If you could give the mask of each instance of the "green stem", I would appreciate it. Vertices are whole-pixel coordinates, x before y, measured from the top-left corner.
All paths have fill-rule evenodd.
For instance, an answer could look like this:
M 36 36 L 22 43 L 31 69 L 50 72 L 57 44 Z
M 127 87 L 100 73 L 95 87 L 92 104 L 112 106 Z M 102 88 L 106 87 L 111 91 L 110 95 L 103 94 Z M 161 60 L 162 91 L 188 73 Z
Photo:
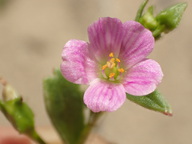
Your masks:
M 28 133 L 27 134 L 27 135 L 39 144 L 46 144 L 46 143 L 38 134 L 35 130 L 33 130 Z
M 102 112 L 98 113 L 90 112 L 90 115 L 89 120 L 87 124 L 82 132 L 80 137 L 76 144 L 84 144 L 88 137 L 92 129 L 95 125 L 97 121 L 103 113 Z
M 145 0 L 140 6 L 137 12 L 136 16 L 135 21 L 139 21 L 139 20 L 141 17 L 143 13 L 143 11 L 145 7 L 148 2 L 148 0 Z
M 156 28 L 157 29 L 152 32 L 152 33 L 155 39 L 157 40 L 160 36 L 163 31 L 164 31 L 165 27 L 164 25 L 160 25 L 160 26 Z

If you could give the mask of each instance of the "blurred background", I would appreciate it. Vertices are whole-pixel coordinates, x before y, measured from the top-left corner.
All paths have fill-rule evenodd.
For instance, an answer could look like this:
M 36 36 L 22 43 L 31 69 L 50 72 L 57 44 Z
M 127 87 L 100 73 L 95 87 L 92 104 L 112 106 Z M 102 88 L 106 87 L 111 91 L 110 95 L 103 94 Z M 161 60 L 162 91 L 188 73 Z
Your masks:
M 87 27 L 94 21 L 101 17 L 117 17 L 124 22 L 128 20 L 134 20 L 137 9 L 143 0 L 51 0 L 0 0 L 0 76 L 4 77 L 7 81 L 15 87 L 19 93 L 21 93 L 25 101 L 31 106 L 35 113 L 35 121 L 38 126 L 47 126 L 51 125 L 44 107 L 42 87 L 42 80 L 52 75 L 52 70 L 59 67 L 61 62 L 61 52 L 64 44 L 70 39 L 78 39 L 87 41 Z M 173 117 L 168 117 L 161 114 L 143 108 L 127 100 L 125 104 L 120 109 L 115 112 L 109 113 L 100 120 L 95 132 L 101 134 L 105 139 L 118 144 L 184 144 L 191 143 L 192 131 L 192 89 L 191 85 L 192 79 L 192 25 L 191 20 L 192 6 L 191 8 L 192 0 L 187 0 L 183 1 L 179 0 L 150 0 L 149 4 L 154 4 L 156 7 L 156 13 L 165 8 L 178 2 L 188 2 L 188 7 L 185 12 L 182 20 L 178 28 L 161 39 L 156 43 L 154 51 L 149 57 L 158 61 L 161 65 L 165 76 L 158 90 L 160 90 L 172 106 L 173 112 Z M 8 127 L 9 123 L 0 112 L 0 125 L 7 125 Z M 0 90 L 3 88 L 0 85 Z

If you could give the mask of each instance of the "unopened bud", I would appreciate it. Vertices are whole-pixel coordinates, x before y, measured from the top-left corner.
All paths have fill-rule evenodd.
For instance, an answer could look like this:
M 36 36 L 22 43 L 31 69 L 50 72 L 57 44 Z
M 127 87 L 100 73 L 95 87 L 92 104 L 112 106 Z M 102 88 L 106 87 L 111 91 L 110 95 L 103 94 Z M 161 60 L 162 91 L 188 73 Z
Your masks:
M 158 23 L 153 15 L 153 6 L 152 6 L 150 7 L 149 7 L 145 14 L 139 19 L 139 22 L 148 29 L 152 31 L 153 31 L 157 28 L 158 24 Z
M 187 3 L 180 3 L 178 4 L 177 4 L 164 10 L 161 12 L 156 16 L 156 20 L 162 25 L 165 25 L 166 31 L 170 31 L 176 28 L 178 25 L 186 8 L 187 7 Z

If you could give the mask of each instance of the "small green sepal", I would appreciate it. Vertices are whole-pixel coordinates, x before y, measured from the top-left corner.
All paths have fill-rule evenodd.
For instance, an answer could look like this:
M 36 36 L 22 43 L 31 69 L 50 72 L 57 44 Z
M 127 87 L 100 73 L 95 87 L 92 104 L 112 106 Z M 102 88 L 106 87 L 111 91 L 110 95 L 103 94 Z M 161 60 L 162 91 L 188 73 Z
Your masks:
M 155 91 L 150 94 L 149 94 L 145 96 L 135 96 L 127 94 L 127 99 L 128 99 L 133 102 L 139 105 L 144 107 L 145 108 L 152 110 L 157 111 L 169 116 L 172 116 L 172 111 L 170 106 L 161 94 L 156 90 Z

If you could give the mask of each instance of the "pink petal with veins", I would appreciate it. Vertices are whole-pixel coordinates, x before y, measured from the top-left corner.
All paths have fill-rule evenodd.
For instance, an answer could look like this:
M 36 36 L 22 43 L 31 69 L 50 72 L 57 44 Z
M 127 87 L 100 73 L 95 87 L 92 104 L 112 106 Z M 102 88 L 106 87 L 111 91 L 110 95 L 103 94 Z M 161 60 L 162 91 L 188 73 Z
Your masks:
M 130 68 L 125 77 L 123 84 L 125 88 L 125 91 L 129 94 L 137 96 L 141 96 L 146 95 L 154 91 L 159 83 L 161 82 L 163 75 L 160 65 L 155 61 L 150 59 L 145 59 L 131 68 Z
M 88 31 L 89 38 L 90 44 L 90 52 L 94 54 L 95 58 L 99 61 L 103 60 L 107 60 L 109 53 L 113 52 L 115 56 L 118 56 L 119 54 L 120 49 L 123 37 L 124 37 L 123 26 L 122 22 L 118 19 L 116 18 L 104 17 L 106 18 L 101 18 L 97 21 L 93 23 L 93 24 L 89 26 Z
M 78 84 L 87 84 L 91 81 L 96 77 L 96 71 L 95 69 L 96 65 L 94 61 L 90 59 L 88 52 L 88 43 L 78 40 L 69 40 L 64 47 L 62 54 L 62 57 L 63 61 L 60 67 L 61 67 L 61 71 L 63 75 L 68 81 Z
M 94 80 L 85 92 L 84 97 L 84 102 L 87 106 L 90 109 L 94 112 L 107 111 L 114 111 L 118 109 L 124 102 L 126 98 L 125 90 L 122 84 L 118 84 L 108 83 L 97 79 L 95 80 Z
M 119 57 L 124 60 L 124 63 L 125 67 L 129 68 L 145 58 L 150 54 L 153 49 L 154 45 L 154 38 L 151 32 L 140 24 L 140 23 L 133 21 L 128 21 L 123 24 L 125 33 L 125 36 L 123 40 L 121 49 Z

